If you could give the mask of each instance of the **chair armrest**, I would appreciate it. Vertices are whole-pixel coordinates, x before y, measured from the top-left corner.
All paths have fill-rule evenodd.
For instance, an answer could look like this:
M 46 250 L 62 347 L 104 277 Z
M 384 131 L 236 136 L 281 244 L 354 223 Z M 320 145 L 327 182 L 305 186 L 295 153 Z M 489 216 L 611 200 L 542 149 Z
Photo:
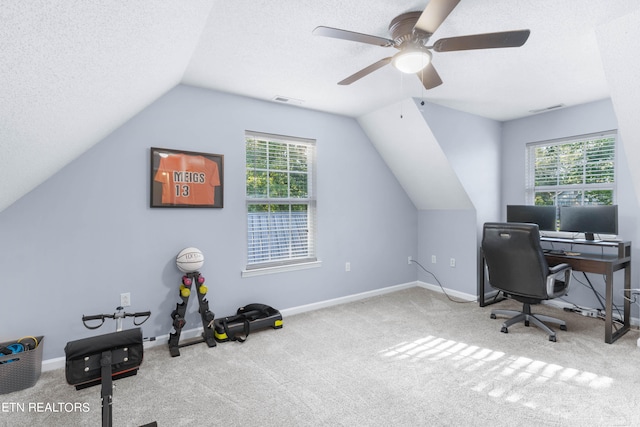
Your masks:
M 549 267 L 549 273 L 546 282 L 547 297 L 552 298 L 564 295 L 571 282 L 572 274 L 572 269 L 569 264 L 564 263 Z M 562 282 L 562 286 L 558 286 L 558 282 Z
M 565 263 L 563 263 L 550 267 L 549 268 L 549 273 L 551 274 L 555 274 L 558 272 L 570 267 L 570 265 Z

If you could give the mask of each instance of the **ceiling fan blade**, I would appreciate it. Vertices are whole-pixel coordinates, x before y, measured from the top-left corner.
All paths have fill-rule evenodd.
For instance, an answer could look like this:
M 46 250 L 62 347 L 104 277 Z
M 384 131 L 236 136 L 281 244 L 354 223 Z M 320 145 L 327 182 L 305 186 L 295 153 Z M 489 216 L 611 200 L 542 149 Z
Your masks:
M 390 63 L 393 57 L 388 57 L 380 60 L 357 72 L 343 80 L 338 83 L 340 85 L 348 85 L 354 82 L 384 66 Z
M 420 17 L 416 23 L 414 28 L 425 33 L 433 34 L 456 6 L 457 6 L 460 0 L 430 0 Z
M 364 43 L 385 47 L 389 47 L 394 45 L 394 41 L 390 39 L 345 30 L 329 27 L 319 26 L 314 29 L 312 33 L 316 35 Z
M 425 89 L 429 90 L 442 84 L 443 83 L 439 75 L 431 63 L 429 63 L 424 69 L 416 73 L 416 74 L 421 81 Z
M 519 47 L 525 44 L 530 34 L 530 29 L 523 30 L 500 32 L 445 38 L 441 39 L 434 43 L 433 49 L 437 52 L 445 52 L 466 50 L 498 48 L 515 47 Z

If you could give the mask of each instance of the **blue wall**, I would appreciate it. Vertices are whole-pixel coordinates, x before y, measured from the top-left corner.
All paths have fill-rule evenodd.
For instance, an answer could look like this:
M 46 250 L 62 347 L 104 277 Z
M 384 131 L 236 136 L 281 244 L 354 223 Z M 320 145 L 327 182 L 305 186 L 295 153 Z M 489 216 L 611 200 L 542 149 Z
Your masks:
M 425 102 L 420 108 L 424 117 L 473 204 L 474 208 L 466 210 L 432 210 L 419 212 L 419 260 L 425 268 L 435 275 L 444 287 L 472 297 L 477 294 L 477 276 L 482 223 L 489 221 L 495 221 L 499 215 L 500 193 L 501 123 L 496 121 Z M 419 280 L 428 283 L 435 284 L 434 277 L 420 269 Z M 450 266 L 450 258 L 455 258 L 455 267 Z M 432 263 L 432 256 L 436 256 L 436 263 Z
M 132 304 L 129 311 L 152 310 L 152 317 L 143 327 L 144 336 L 161 336 L 172 332 L 170 314 L 177 302 L 180 274 L 175 265 L 175 255 L 186 246 L 201 248 L 206 258 L 201 272 L 207 280 L 211 310 L 218 316 L 231 314 L 237 307 L 253 302 L 262 302 L 284 309 L 417 280 L 416 267 L 407 265 L 407 256 L 417 253 L 418 218 L 415 208 L 354 119 L 229 95 L 187 86 L 178 86 L 30 193 L 0 213 L 0 282 L 5 293 L 0 318 L 0 341 L 16 339 L 25 335 L 45 335 L 44 359 L 61 357 L 66 342 L 95 334 L 82 326 L 81 315 L 114 312 L 122 292 L 131 292 Z M 248 130 L 317 139 L 318 255 L 323 264 L 320 268 L 245 278 L 240 274 L 245 266 L 244 134 Z M 149 209 L 150 146 L 224 154 L 224 209 Z M 195 299 L 189 303 L 188 329 L 201 326 Z M 113 332 L 115 323 L 104 325 L 98 332 Z M 351 262 L 351 272 L 345 272 L 345 262 Z
M 82 327 L 81 315 L 114 312 L 121 292 L 131 292 L 133 311 L 152 310 L 153 316 L 143 327 L 145 336 L 161 336 L 172 332 L 170 314 L 179 300 L 177 294 L 181 274 L 175 266 L 175 255 L 185 246 L 197 246 L 207 257 L 201 273 L 208 279 L 210 308 L 220 317 L 249 302 L 262 302 L 284 309 L 419 280 L 434 284 L 432 277 L 406 262 L 410 254 L 434 272 L 446 288 L 475 296 L 479 232 L 482 222 L 503 219 L 505 204 L 523 203 L 525 143 L 617 128 L 616 118 L 609 100 L 501 123 L 436 106 L 427 106 L 424 115 L 475 206 L 475 210 L 418 212 L 354 119 L 230 95 L 187 86 L 178 86 L 30 193 L 0 214 L 0 282 L 5 292 L 0 318 L 0 342 L 28 335 L 45 335 L 44 359 L 63 356 L 63 347 L 68 341 L 96 334 Z M 317 139 L 318 252 L 321 268 L 244 278 L 240 274 L 245 266 L 244 134 L 248 130 Z M 224 209 L 149 209 L 149 150 L 150 146 L 216 153 L 225 155 Z M 618 197 L 621 237 L 638 242 L 638 205 L 622 143 L 618 153 Z M 576 288 L 571 293 L 573 302 L 596 306 L 588 290 Z M 196 301 L 190 301 L 187 329 L 201 327 Z M 632 279 L 637 284 L 639 259 L 635 256 Z M 105 325 L 99 332 L 112 332 L 114 323 Z M 447 265 L 450 257 L 456 258 L 456 268 Z M 437 255 L 437 265 L 431 265 L 431 255 Z M 351 272 L 345 272 L 345 262 L 351 262 Z

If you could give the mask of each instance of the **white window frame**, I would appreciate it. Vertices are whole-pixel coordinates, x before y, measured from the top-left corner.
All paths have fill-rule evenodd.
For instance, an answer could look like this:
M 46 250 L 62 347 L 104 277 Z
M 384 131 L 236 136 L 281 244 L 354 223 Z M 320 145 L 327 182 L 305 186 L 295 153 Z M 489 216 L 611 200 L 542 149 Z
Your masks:
M 258 140 L 268 143 L 264 153 L 259 151 L 259 155 L 265 155 L 265 167 L 257 167 L 257 161 L 251 165 L 249 159 L 250 153 L 246 152 L 246 176 L 247 182 L 251 174 L 265 174 L 269 176 L 271 172 L 288 175 L 287 196 L 276 197 L 271 194 L 270 183 L 267 179 L 267 194 L 252 194 L 245 184 L 246 204 L 245 210 L 247 220 L 246 249 L 247 247 L 246 267 L 242 273 L 242 277 L 319 267 L 321 264 L 316 255 L 317 230 L 316 219 L 315 150 L 316 152 L 315 140 L 251 131 L 245 131 L 245 148 L 248 152 L 248 142 Z M 274 167 L 269 163 L 268 144 L 287 145 L 287 169 Z M 295 205 L 306 205 L 306 247 L 303 239 L 295 241 L 294 236 L 296 232 L 299 236 L 302 229 L 292 220 L 296 212 L 290 208 Z M 251 218 L 250 205 L 265 205 L 269 207 L 264 213 L 264 218 L 257 218 L 267 222 L 267 230 L 274 232 L 267 235 L 253 228 L 257 217 Z M 291 197 L 291 174 L 306 175 L 307 188 L 306 196 Z M 301 172 L 291 167 L 289 151 L 291 148 L 304 151 L 306 158 L 306 172 Z M 289 205 L 289 211 L 271 212 L 271 205 Z M 289 237 L 273 237 L 276 233 L 271 226 Z M 263 251 L 257 247 L 268 248 Z
M 592 190 L 612 190 L 612 204 L 616 204 L 617 162 L 617 130 L 608 131 L 554 140 L 529 143 L 526 147 L 526 173 L 525 177 L 526 197 L 526 204 L 535 205 L 535 194 L 541 192 L 556 192 L 553 204 L 557 206 L 565 203 L 557 201 L 557 193 L 563 191 L 580 191 L 583 193 Z M 613 148 L 614 152 L 613 161 L 613 182 L 601 183 L 586 183 L 586 175 L 583 175 L 583 181 L 579 184 L 562 184 L 535 186 L 535 179 L 536 149 L 545 146 L 554 146 L 578 143 L 584 143 L 605 138 L 614 138 Z M 585 201 L 583 196 L 579 204 L 593 204 Z M 587 165 L 583 165 L 585 171 Z

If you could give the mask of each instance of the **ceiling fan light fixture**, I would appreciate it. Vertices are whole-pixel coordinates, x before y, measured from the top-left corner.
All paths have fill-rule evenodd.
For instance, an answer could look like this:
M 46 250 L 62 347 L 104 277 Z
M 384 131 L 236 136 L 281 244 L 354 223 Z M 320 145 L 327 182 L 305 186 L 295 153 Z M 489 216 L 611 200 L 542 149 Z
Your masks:
M 411 74 L 417 73 L 426 67 L 431 62 L 431 53 L 425 48 L 419 48 L 409 47 L 411 48 L 406 48 L 394 55 L 392 62 L 395 68 L 404 73 Z

